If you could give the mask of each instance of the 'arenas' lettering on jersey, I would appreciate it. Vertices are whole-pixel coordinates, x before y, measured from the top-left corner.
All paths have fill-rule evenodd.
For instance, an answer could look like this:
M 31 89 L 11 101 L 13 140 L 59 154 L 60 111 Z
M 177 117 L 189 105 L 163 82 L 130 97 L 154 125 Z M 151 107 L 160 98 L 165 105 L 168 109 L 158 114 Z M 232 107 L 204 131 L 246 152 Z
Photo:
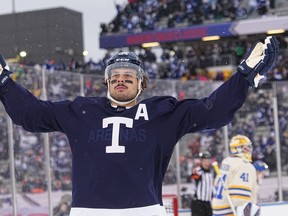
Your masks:
M 103 119 L 102 124 L 102 128 L 108 128 L 108 130 L 99 129 L 95 131 L 91 129 L 88 142 L 108 141 L 112 139 L 111 146 L 106 146 L 106 153 L 125 153 L 125 146 L 121 146 L 119 142 L 124 141 L 129 141 L 142 142 L 146 140 L 146 130 L 142 129 L 137 130 L 133 128 L 133 119 L 125 117 L 109 117 Z M 147 122 L 149 119 L 146 104 L 139 104 L 134 120 L 138 120 L 143 117 Z M 120 132 L 120 125 L 125 125 L 123 126 L 132 130 L 124 130 Z M 112 124 L 112 128 L 110 129 L 107 127 Z

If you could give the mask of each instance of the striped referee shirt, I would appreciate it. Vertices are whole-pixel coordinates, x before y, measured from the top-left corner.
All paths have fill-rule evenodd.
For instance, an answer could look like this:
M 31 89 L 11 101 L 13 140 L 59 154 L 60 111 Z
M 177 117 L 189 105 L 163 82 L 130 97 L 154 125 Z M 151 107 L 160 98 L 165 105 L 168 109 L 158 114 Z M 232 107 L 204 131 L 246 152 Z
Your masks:
M 214 175 L 213 177 L 213 172 L 210 170 L 206 170 L 200 167 L 198 167 L 196 171 L 197 175 L 199 175 L 199 179 L 195 179 L 196 185 L 196 191 L 195 195 L 198 200 L 207 201 L 211 201 L 212 199 L 213 183 Z

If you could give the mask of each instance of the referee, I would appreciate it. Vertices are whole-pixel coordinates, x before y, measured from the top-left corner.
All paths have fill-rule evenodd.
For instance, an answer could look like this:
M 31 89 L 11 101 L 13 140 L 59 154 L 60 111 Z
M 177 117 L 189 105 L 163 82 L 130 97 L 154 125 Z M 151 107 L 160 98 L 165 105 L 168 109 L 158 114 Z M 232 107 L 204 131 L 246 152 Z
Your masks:
M 200 162 L 200 165 L 195 167 L 192 172 L 192 182 L 194 182 L 196 187 L 194 197 L 192 200 L 191 204 L 191 208 L 192 216 L 212 216 L 212 211 L 211 204 L 213 185 L 214 176 L 213 172 L 210 168 L 211 164 L 211 154 L 207 151 L 199 153 Z

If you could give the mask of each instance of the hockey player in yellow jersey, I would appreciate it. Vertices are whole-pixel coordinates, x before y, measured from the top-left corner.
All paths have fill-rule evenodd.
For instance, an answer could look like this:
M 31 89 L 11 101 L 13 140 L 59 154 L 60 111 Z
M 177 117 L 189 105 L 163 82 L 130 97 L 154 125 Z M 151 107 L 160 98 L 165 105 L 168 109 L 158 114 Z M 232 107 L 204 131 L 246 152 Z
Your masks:
M 220 170 L 220 174 L 216 176 L 214 184 L 214 190 L 212 202 L 213 214 L 215 216 L 229 216 L 235 215 L 239 216 L 246 216 L 245 212 L 249 212 L 249 215 L 254 216 L 259 215 L 260 210 L 257 205 L 257 181 L 256 172 L 255 168 L 252 163 L 252 144 L 249 138 L 243 135 L 237 135 L 231 138 L 230 144 L 230 148 L 231 156 L 227 157 L 222 161 Z

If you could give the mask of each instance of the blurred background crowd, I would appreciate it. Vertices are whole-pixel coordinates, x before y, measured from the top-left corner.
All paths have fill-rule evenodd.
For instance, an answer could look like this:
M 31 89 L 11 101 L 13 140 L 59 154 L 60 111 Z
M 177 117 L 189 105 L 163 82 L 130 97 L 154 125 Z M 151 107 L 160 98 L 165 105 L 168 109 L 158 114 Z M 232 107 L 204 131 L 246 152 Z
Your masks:
M 110 23 L 101 23 L 102 35 L 114 35 L 126 33 L 134 33 L 171 28 L 213 23 L 220 23 L 238 20 L 247 20 L 255 18 L 268 17 L 273 17 L 286 12 L 288 15 L 288 3 L 281 8 L 275 9 L 275 0 L 237 0 L 231 1 L 223 0 L 219 1 L 215 0 L 128 0 L 123 6 L 115 1 L 115 6 L 117 10 L 117 14 Z M 221 38 L 221 40 L 204 42 L 200 41 L 193 41 L 182 44 L 178 43 L 163 44 L 156 48 L 148 48 L 134 47 L 124 48 L 134 52 L 139 55 L 144 64 L 146 71 L 151 79 L 170 79 L 193 80 L 225 80 L 231 76 L 232 70 L 218 66 L 234 66 L 238 63 L 249 48 L 254 45 L 255 40 L 260 40 L 266 38 L 265 34 L 259 34 L 257 37 L 249 36 Z M 86 62 L 75 60 L 72 56 L 69 62 L 57 61 L 52 59 L 48 59 L 43 62 L 25 62 L 29 65 L 33 65 L 38 64 L 45 67 L 50 70 L 69 71 L 76 73 L 80 73 L 102 75 L 107 61 L 115 51 L 119 51 L 121 48 L 116 49 L 108 49 L 103 58 L 96 60 L 91 58 Z M 268 80 L 287 80 L 288 37 L 287 32 L 276 36 L 280 43 L 281 50 L 279 60 L 274 70 L 269 73 Z M 209 69 L 214 66 L 214 70 Z
M 229 78 L 235 70 L 234 69 L 248 49 L 253 45 L 254 38 L 236 37 L 205 43 L 197 41 L 186 46 L 178 46 L 172 43 L 155 51 L 153 48 L 128 48 L 139 55 L 150 78 L 150 87 L 140 96 L 144 98 L 152 95 L 173 95 L 179 99 L 204 97 L 218 86 L 220 82 Z M 124 5 L 115 4 L 118 13 L 110 23 L 101 23 L 102 34 L 117 34 L 128 32 L 139 32 L 180 26 L 232 21 L 257 17 L 275 15 L 274 0 L 222 1 L 210 0 L 130 0 Z M 243 107 L 237 112 L 233 121 L 228 127 L 229 135 L 244 134 L 253 141 L 253 159 L 262 159 L 269 165 L 271 176 L 276 176 L 276 167 L 275 136 L 273 110 L 273 97 L 277 92 L 279 118 L 282 172 L 288 176 L 288 81 L 288 47 L 288 37 L 287 32 L 276 36 L 280 43 L 280 54 L 276 64 L 266 77 L 267 82 L 249 96 Z M 115 50 L 107 50 L 103 58 L 97 61 L 91 59 L 85 63 L 73 60 L 69 62 L 56 62 L 52 60 L 47 60 L 42 63 L 11 65 L 14 72 L 12 78 L 23 84 L 37 97 L 42 97 L 42 81 L 40 71 L 45 68 L 48 99 L 53 100 L 72 99 L 81 93 L 87 96 L 106 96 L 106 89 L 102 84 L 102 77 L 106 62 Z M 25 131 L 20 127 L 14 125 L 14 144 L 16 179 L 19 192 L 39 193 L 47 190 L 45 167 L 44 163 L 45 158 L 42 134 L 32 134 Z M 182 182 L 189 182 L 195 156 L 202 150 L 208 150 L 217 161 L 221 161 L 225 155 L 225 151 L 223 129 L 190 135 L 181 140 L 180 147 L 181 178 Z M 68 141 L 62 133 L 49 133 L 52 176 L 53 180 L 52 191 L 71 191 L 71 153 Z M 0 109 L 0 194 L 11 194 L 10 185 L 9 156 L 8 150 L 7 119 L 2 106 Z M 172 184 L 176 182 L 175 161 L 172 160 L 164 180 L 164 184 Z

